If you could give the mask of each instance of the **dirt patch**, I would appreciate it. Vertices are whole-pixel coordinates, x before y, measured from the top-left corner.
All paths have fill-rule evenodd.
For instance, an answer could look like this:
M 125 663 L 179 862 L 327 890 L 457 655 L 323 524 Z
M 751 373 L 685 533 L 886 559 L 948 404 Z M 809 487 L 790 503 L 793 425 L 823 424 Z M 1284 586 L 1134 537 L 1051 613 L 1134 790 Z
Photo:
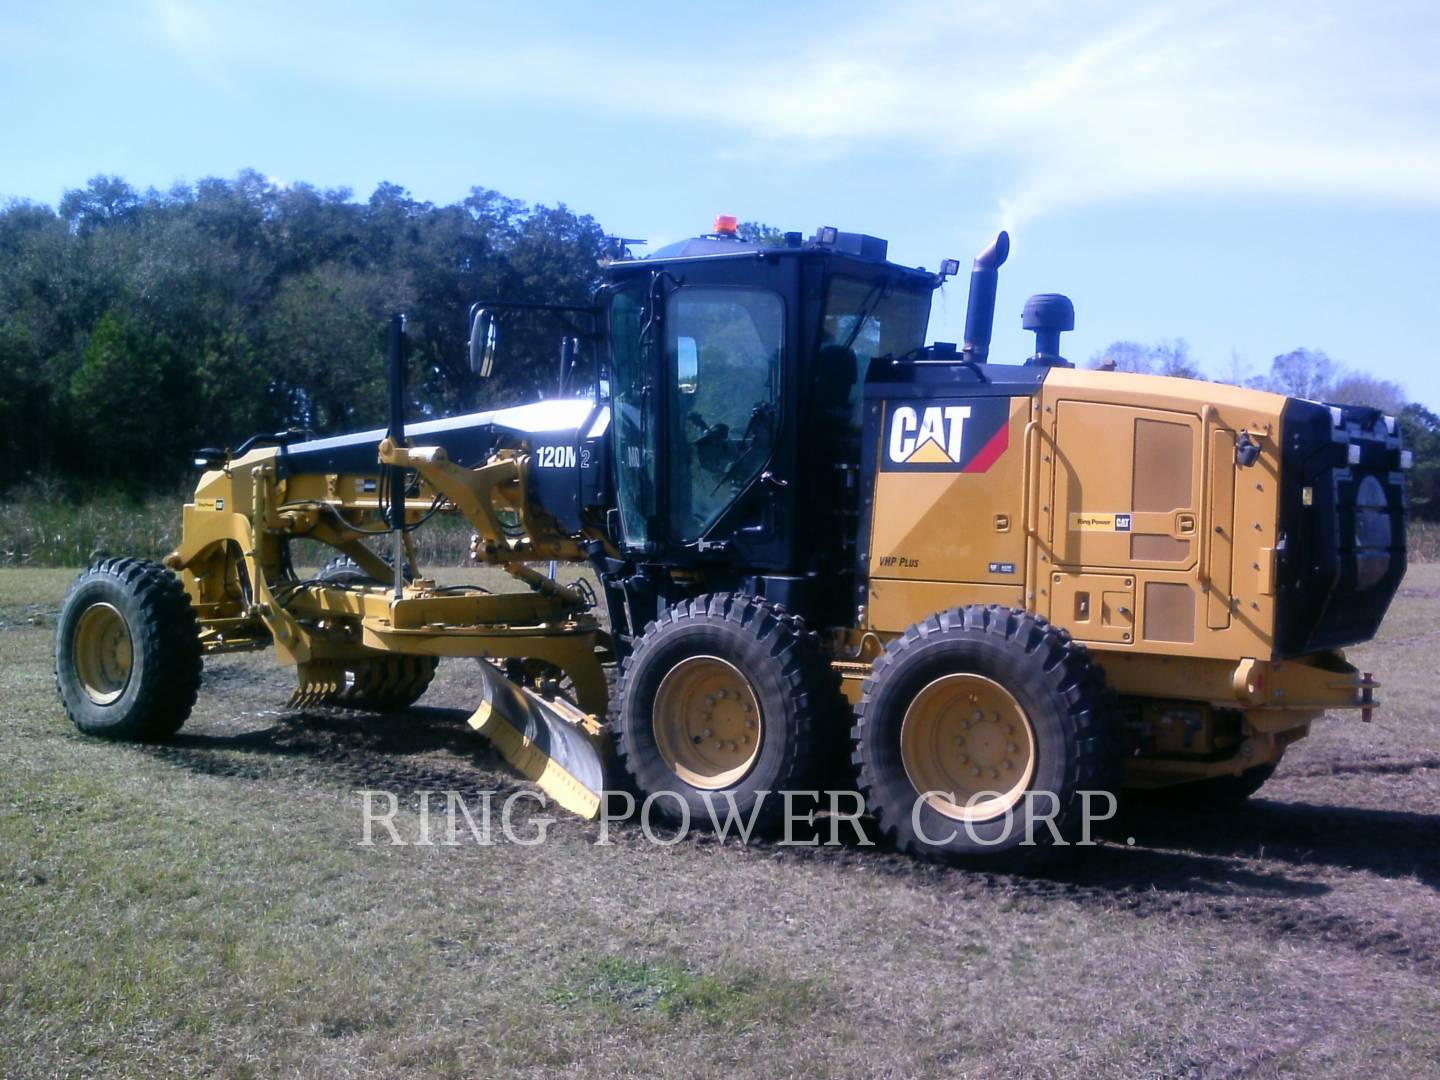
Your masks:
M 1345 782 L 1357 779 L 1394 783 L 1440 768 L 1440 754 L 1409 760 L 1342 760 L 1334 748 L 1312 741 L 1313 752 L 1286 760 L 1267 791 L 1237 811 L 1195 814 L 1126 813 L 1097 832 L 1097 847 L 998 867 L 983 862 L 963 869 L 927 863 L 856 843 L 846 829 L 844 846 L 828 846 L 828 823 L 793 837 L 816 847 L 760 842 L 745 850 L 698 831 L 682 842 L 721 859 L 768 859 L 863 869 L 920 889 L 1039 912 L 1058 899 L 1142 917 L 1246 924 L 1271 937 L 1320 942 L 1435 976 L 1440 969 L 1440 814 L 1339 804 Z M 173 743 L 140 751 L 202 774 L 281 784 L 301 782 L 349 790 L 385 790 L 413 806 L 420 792 L 453 791 L 470 800 L 487 791 L 504 796 L 525 786 L 465 723 L 481 684 L 467 661 L 446 661 L 425 704 L 397 716 L 324 709 L 295 712 L 278 707 L 290 690 L 288 674 L 268 666 L 268 657 L 212 660 L 196 717 Z M 551 832 L 595 841 L 599 826 L 565 818 Z M 610 833 L 613 843 L 636 850 L 649 844 L 639 828 L 622 826 Z M 519 823 L 535 812 L 527 799 L 516 816 Z M 1266 796 L 1283 788 L 1285 800 Z

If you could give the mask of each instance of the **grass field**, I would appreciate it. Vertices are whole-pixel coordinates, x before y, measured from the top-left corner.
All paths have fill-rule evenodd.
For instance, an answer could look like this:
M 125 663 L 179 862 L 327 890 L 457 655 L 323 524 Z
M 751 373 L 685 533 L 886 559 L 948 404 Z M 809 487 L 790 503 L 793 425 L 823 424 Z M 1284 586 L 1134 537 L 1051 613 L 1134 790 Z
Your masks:
M 176 546 L 180 532 L 182 507 L 192 494 L 182 491 L 168 497 L 152 496 L 142 501 L 113 497 L 76 502 L 39 487 L 8 493 L 0 502 L 0 567 L 48 568 L 84 565 L 99 551 L 159 560 Z M 468 565 L 471 527 L 459 514 L 441 514 L 430 526 L 413 534 L 420 560 L 424 566 L 459 567 Z M 1410 562 L 1440 562 L 1440 522 L 1411 521 L 1407 532 Z
M 212 659 L 194 718 L 169 746 L 115 745 L 77 735 L 57 707 L 49 661 L 54 617 L 72 571 L 0 569 L 0 1074 L 129 1076 L 924 1075 L 1432 1076 L 1440 1051 L 1440 713 L 1434 688 L 1440 565 L 1414 566 L 1379 640 L 1352 653 L 1385 682 L 1384 708 L 1370 726 L 1354 715 L 1323 721 L 1244 811 L 1188 817 L 1126 816 L 1085 856 L 1025 873 L 938 868 L 867 848 L 738 847 L 698 835 L 661 849 L 626 827 L 596 847 L 597 827 L 555 815 L 547 844 L 361 847 L 360 789 L 395 792 L 402 834 L 417 834 L 418 791 L 512 792 L 521 788 L 463 723 L 477 693 L 473 668 L 449 661 L 422 706 L 401 717 L 283 710 L 293 679 L 267 656 Z M 532 802 L 516 817 L 522 834 L 540 827 Z

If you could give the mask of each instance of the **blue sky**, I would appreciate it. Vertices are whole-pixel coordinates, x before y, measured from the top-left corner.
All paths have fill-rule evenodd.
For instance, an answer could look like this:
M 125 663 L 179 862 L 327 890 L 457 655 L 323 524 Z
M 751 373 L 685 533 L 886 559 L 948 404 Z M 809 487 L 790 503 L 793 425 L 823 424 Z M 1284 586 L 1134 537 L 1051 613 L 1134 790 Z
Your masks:
M 351 187 L 364 198 L 381 179 L 401 184 L 423 199 L 454 201 L 474 184 L 591 213 L 610 230 L 661 242 L 705 230 L 721 211 L 806 232 L 823 223 L 888 237 L 895 260 L 934 267 L 942 257 L 970 258 L 1001 225 L 1013 231 L 1014 251 L 1001 279 L 995 358 L 1025 355 L 1018 311 L 1030 292 L 1065 291 L 1076 301 L 1078 325 L 1065 350 L 1081 361 L 1112 340 L 1184 337 L 1210 373 L 1229 371 L 1233 352 L 1260 373 L 1275 354 L 1299 346 L 1323 348 L 1344 365 L 1398 381 L 1417 399 L 1440 411 L 1440 365 L 1431 346 L 1440 281 L 1440 5 L 1414 2 L 1125 2 L 602 4 L 147 2 L 102 4 L 0 0 L 0 195 L 50 202 L 97 172 L 118 173 L 141 187 L 254 168 L 280 181 Z M 963 280 L 938 300 L 932 337 L 959 338 L 965 301 Z

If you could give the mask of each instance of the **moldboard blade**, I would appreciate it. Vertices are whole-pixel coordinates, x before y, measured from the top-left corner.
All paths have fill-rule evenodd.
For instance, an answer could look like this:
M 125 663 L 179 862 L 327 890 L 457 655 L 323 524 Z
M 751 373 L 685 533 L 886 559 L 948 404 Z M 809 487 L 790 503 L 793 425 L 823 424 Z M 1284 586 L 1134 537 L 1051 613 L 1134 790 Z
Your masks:
M 534 782 L 563 808 L 587 819 L 597 818 L 602 804 L 605 778 L 605 736 L 593 736 L 578 724 L 588 716 L 564 700 L 549 701 L 513 683 L 489 662 L 479 663 L 485 685 L 483 702 L 469 719 L 470 726 L 487 738 L 515 769 Z

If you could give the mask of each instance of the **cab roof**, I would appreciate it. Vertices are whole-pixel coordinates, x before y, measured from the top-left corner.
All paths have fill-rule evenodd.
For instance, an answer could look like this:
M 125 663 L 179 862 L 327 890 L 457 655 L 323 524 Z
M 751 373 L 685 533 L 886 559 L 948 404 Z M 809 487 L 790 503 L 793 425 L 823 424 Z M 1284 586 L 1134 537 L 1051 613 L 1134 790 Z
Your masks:
M 799 233 L 787 233 L 777 240 L 758 241 L 742 239 L 733 234 L 719 233 L 705 234 L 671 243 L 642 258 L 617 259 L 606 268 L 610 274 L 620 274 L 654 264 L 670 264 L 700 259 L 750 257 L 761 255 L 768 257 L 792 257 L 808 255 L 841 256 L 846 260 L 886 268 L 933 287 L 940 283 L 939 276 L 923 268 L 901 266 L 887 261 L 888 244 L 886 240 L 864 234 L 843 232 L 825 226 L 807 240 Z

